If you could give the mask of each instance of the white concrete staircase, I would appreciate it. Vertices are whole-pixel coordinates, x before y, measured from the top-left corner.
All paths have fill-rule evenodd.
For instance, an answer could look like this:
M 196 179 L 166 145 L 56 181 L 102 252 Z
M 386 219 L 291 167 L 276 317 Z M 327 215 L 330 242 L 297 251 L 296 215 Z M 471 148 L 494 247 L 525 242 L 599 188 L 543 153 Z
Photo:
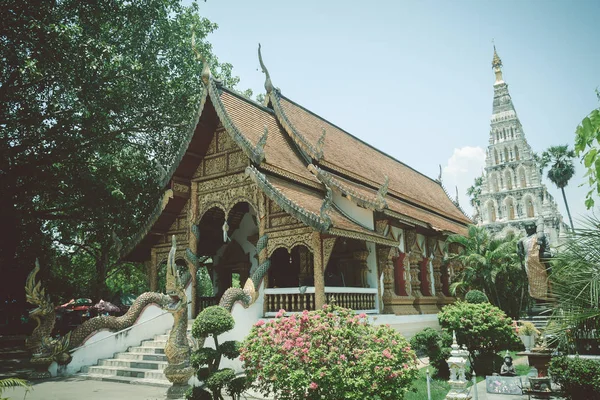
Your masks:
M 130 347 L 127 352 L 116 353 L 112 359 L 103 359 L 95 366 L 84 367 L 78 376 L 83 377 L 87 379 L 136 384 L 165 387 L 172 386 L 163 373 L 167 365 L 167 360 L 164 350 L 170 331 L 164 334 L 156 335 L 153 339 L 145 340 L 138 346 Z M 191 328 L 193 321 L 188 321 L 188 335 L 190 335 Z

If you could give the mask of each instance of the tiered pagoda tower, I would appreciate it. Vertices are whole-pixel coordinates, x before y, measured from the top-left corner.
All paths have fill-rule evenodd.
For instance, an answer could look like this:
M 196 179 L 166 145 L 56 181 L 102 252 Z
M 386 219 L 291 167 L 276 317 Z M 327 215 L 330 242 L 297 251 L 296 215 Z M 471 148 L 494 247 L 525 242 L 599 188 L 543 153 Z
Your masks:
M 541 174 L 534 159 L 534 154 L 526 139 L 506 84 L 502 75 L 502 63 L 494 45 L 492 66 L 495 73 L 493 108 L 491 119 L 491 127 L 487 152 L 485 171 L 478 209 L 478 225 L 485 226 L 493 234 L 504 236 L 510 231 L 524 234 L 535 227 L 544 229 L 552 245 L 557 245 L 560 231 L 566 228 L 562 217 L 553 198 L 542 183 Z M 540 226 L 543 221 L 544 227 Z

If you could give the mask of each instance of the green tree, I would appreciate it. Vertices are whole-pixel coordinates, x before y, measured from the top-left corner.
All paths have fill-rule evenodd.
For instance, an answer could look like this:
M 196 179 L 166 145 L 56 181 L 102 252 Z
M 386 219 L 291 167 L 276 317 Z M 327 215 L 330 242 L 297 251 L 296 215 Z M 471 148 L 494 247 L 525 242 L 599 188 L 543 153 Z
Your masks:
M 79 255 L 95 269 L 90 287 L 96 296 L 104 294 L 107 274 L 119 265 L 120 246 L 135 234 L 158 199 L 166 170 L 171 166 L 182 139 L 192 127 L 201 94 L 201 65 L 195 58 L 190 44 L 193 32 L 199 50 L 204 53 L 215 75 L 228 87 L 235 87 L 239 79 L 231 75 L 232 65 L 218 62 L 205 38 L 218 26 L 199 15 L 196 2 L 184 7 L 179 0 L 118 1 L 58 0 L 47 2 L 0 2 L 0 59 L 0 188 L 0 223 L 5 238 L 0 245 L 0 264 L 3 274 L 22 281 L 36 257 L 54 268 L 63 254 Z M 8 293 L 20 285 L 5 284 Z
M 512 326 L 512 320 L 503 311 L 489 303 L 472 304 L 461 301 L 445 306 L 438 315 L 439 322 L 443 330 L 448 333 L 455 332 L 458 344 L 467 346 L 473 364 L 476 374 L 485 376 L 497 371 L 499 366 L 497 353 L 501 351 L 519 349 L 521 345 Z
M 482 191 L 483 181 L 483 176 L 482 176 L 475 178 L 474 183 L 472 186 L 467 189 L 467 194 L 470 198 L 471 205 L 476 208 L 480 206 L 480 201 L 479 197 L 480 197 Z
M 190 361 L 192 365 L 196 370 L 198 379 L 203 382 L 203 387 L 195 388 L 189 391 L 186 397 L 193 400 L 204 399 L 223 400 L 222 390 L 226 388 L 231 392 L 236 392 L 231 396 L 235 399 L 239 398 L 240 392 L 245 385 L 245 378 L 237 379 L 234 370 L 230 368 L 219 368 L 222 358 L 235 359 L 240 355 L 239 348 L 241 343 L 234 341 L 219 342 L 218 336 L 234 328 L 235 322 L 228 310 L 220 306 L 212 306 L 203 310 L 194 321 L 192 328 L 193 337 L 202 341 L 208 337 L 212 337 L 214 342 L 214 348 L 204 347 L 194 351 Z
M 553 183 L 561 190 L 572 230 L 574 230 L 573 223 L 567 200 L 564 189 L 568 184 L 569 181 L 573 176 L 575 172 L 575 168 L 573 160 L 575 157 L 575 152 L 567 147 L 569 145 L 562 145 L 560 146 L 552 146 L 542 153 L 541 159 L 540 163 L 542 170 L 548 168 L 547 177 Z
M 446 243 L 458 243 L 462 249 L 458 254 L 451 254 L 449 258 L 458 260 L 463 267 L 451 287 L 454 293 L 460 292 L 465 293 L 472 289 L 481 290 L 487 295 L 491 303 L 514 317 L 519 316 L 525 294 L 525 280 L 522 273 L 516 249 L 517 239 L 513 235 L 509 235 L 505 238 L 500 239 L 491 237 L 486 228 L 470 225 L 467 237 L 460 235 L 451 235 Z M 516 293 L 521 293 L 521 301 L 515 301 Z M 513 285 L 519 285 L 516 289 Z
M 577 155 L 582 157 L 584 165 L 587 170 L 586 175 L 591 189 L 587 194 L 585 203 L 588 210 L 594 206 L 593 194 L 600 195 L 600 159 L 599 155 L 600 151 L 600 106 L 582 120 L 581 124 L 576 128 L 575 151 Z M 600 101 L 600 92 L 597 88 L 596 93 Z

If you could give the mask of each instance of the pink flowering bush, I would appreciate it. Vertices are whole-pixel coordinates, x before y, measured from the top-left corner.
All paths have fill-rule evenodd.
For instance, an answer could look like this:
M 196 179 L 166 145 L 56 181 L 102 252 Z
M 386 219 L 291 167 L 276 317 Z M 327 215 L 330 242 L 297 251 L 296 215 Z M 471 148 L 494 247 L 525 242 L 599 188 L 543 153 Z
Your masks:
M 255 389 L 268 396 L 272 394 L 279 400 L 312 399 L 357 399 L 402 399 L 417 376 L 416 357 L 409 344 L 398 332 L 388 326 L 374 326 L 369 324 L 365 314 L 356 315 L 352 310 L 325 305 L 322 310 L 284 316 L 284 310 L 280 311 L 277 319 L 267 322 L 259 321 L 242 344 L 240 351 L 246 374 Z

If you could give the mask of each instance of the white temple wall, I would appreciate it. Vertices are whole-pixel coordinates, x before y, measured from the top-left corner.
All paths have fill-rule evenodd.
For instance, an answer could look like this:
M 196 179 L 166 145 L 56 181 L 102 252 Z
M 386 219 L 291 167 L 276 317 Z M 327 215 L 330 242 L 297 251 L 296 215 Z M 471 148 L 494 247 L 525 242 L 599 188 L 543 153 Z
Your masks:
M 373 213 L 371 210 L 364 208 L 358 206 L 350 200 L 344 197 L 340 194 L 335 192 L 333 194 L 333 203 L 337 206 L 345 213 L 354 220 L 364 226 L 370 229 L 374 230 L 374 220 Z

